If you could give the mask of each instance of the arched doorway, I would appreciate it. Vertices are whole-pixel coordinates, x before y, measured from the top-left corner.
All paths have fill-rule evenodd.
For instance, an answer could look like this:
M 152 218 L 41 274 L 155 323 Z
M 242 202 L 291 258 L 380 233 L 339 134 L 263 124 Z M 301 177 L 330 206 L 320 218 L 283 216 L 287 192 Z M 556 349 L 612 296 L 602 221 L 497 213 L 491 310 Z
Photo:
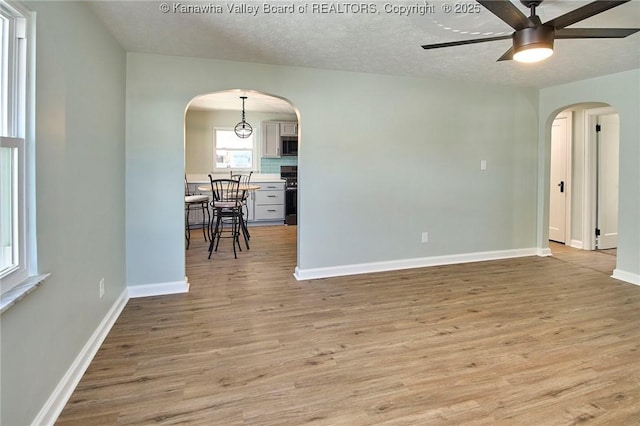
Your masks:
M 299 112 L 289 100 L 273 95 L 253 90 L 232 89 L 213 93 L 204 94 L 194 97 L 186 108 L 184 127 L 185 176 L 190 192 L 209 184 L 209 174 L 216 177 L 229 177 L 229 171 L 245 173 L 252 172 L 252 183 L 269 182 L 273 180 L 281 180 L 280 166 L 297 166 L 298 155 L 275 155 L 269 152 L 270 123 L 295 123 L 296 141 L 299 142 L 298 135 Z M 286 225 L 279 212 L 271 213 L 279 207 L 260 210 L 258 194 L 251 194 L 251 208 L 247 208 L 246 215 L 249 222 L 249 229 L 254 226 Z M 242 139 L 235 136 L 233 129 L 242 118 L 243 97 L 246 97 L 244 104 L 245 118 L 253 130 L 250 136 Z M 207 218 L 195 211 L 194 220 L 189 222 L 197 227 Z M 297 254 L 297 241 L 293 248 Z M 220 143 L 223 139 L 227 141 L 227 145 Z M 287 206 L 283 202 L 283 209 Z M 297 205 L 297 193 L 295 199 Z
M 549 148 L 549 240 L 575 248 L 588 250 L 601 249 L 615 249 L 617 237 L 618 187 L 619 172 L 618 168 L 619 122 L 617 111 L 609 105 L 601 103 L 585 103 L 570 106 L 552 115 Z

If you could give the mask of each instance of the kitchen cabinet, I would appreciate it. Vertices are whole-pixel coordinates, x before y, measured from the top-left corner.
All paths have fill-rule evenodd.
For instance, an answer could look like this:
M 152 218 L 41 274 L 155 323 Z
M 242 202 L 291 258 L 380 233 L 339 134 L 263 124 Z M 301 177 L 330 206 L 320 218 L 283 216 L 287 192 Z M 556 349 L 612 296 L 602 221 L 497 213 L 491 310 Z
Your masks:
M 254 220 L 254 213 L 255 197 L 254 192 L 249 192 L 247 197 L 246 204 L 243 208 L 243 213 L 246 221 L 249 222 Z
M 283 139 L 297 138 L 298 134 L 298 122 L 270 121 L 264 121 L 262 124 L 262 137 L 263 141 L 262 148 L 262 158 L 278 158 L 283 155 L 282 148 Z
M 263 145 L 262 158 L 279 158 L 281 155 L 280 148 L 281 150 L 281 145 L 280 122 L 274 121 L 265 121 L 262 123 L 263 131 Z
M 297 136 L 298 134 L 297 129 L 298 131 L 298 123 L 296 122 L 280 122 L 280 136 Z
M 254 211 L 253 222 L 268 221 L 279 221 L 284 223 L 285 211 L 285 195 L 284 182 L 259 182 L 260 188 L 253 193 Z

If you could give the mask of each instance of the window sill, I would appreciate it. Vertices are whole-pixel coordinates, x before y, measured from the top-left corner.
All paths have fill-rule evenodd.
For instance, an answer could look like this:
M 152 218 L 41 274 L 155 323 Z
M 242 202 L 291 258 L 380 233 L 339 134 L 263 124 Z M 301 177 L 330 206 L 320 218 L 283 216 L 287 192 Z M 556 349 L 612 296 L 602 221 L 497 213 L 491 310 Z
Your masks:
M 2 314 L 17 303 L 20 300 L 40 286 L 52 275 L 48 273 L 29 277 L 25 280 L 1 296 L 0 301 L 0 314 Z

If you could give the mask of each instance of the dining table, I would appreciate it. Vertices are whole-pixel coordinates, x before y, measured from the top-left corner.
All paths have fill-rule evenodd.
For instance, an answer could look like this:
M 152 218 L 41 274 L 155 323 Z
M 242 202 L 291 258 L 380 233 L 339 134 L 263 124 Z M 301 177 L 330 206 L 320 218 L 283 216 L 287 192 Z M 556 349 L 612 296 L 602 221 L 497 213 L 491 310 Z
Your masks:
M 256 191 L 256 190 L 260 189 L 260 185 L 250 184 L 247 185 L 241 184 L 239 186 L 239 191 L 246 192 Z M 202 185 L 197 187 L 198 191 L 203 192 L 212 192 L 212 190 L 211 185 Z

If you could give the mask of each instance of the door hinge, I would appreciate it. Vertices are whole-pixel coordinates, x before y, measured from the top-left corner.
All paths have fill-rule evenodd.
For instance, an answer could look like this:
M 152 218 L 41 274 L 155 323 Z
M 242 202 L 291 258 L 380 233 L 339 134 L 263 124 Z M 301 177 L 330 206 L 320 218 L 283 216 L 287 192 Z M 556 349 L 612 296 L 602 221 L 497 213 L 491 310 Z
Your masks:
M 600 236 L 600 229 L 596 228 L 595 231 L 595 236 L 598 237 Z
M 601 130 L 601 126 L 602 125 L 598 124 L 596 126 L 596 132 L 600 132 Z

